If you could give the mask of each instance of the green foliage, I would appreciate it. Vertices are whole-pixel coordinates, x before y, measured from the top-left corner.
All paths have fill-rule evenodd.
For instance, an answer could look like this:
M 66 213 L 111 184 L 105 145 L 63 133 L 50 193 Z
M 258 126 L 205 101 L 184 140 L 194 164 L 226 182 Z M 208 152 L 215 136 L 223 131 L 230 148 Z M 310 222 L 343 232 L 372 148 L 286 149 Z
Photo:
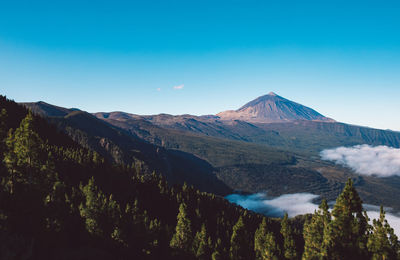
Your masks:
M 324 199 L 319 208 L 305 224 L 303 231 L 304 240 L 305 244 L 304 249 L 303 259 L 398 259 L 399 255 L 399 243 L 396 235 L 385 219 L 385 213 L 381 206 L 380 218 L 373 221 L 372 230 L 368 224 L 368 218 L 365 212 L 363 212 L 361 199 L 360 199 L 351 179 L 349 179 L 337 200 L 330 215 L 327 204 Z
M 17 184 L 34 184 L 39 185 L 42 181 L 42 172 L 47 170 L 47 163 L 44 159 L 45 151 L 44 143 L 39 136 L 33 129 L 33 117 L 30 112 L 21 122 L 20 126 L 13 132 L 11 129 L 6 140 L 7 147 L 7 151 L 4 155 L 4 161 L 6 166 L 10 173 L 8 181 L 8 185 L 10 189 L 10 193 L 13 193 Z
M 120 239 L 120 232 L 118 226 L 118 221 L 120 217 L 121 213 L 119 206 L 115 200 L 114 200 L 112 194 L 108 197 L 100 191 L 96 185 L 95 186 L 94 178 L 91 178 L 88 183 L 88 184 L 83 187 L 80 187 L 85 199 L 83 203 L 79 206 L 80 214 L 85 220 L 86 228 L 91 234 L 102 237 L 112 237 L 116 239 Z
M 240 216 L 238 220 L 234 226 L 232 231 L 230 250 L 229 249 L 230 258 L 234 260 L 247 259 L 248 257 L 248 242 L 247 231 L 242 216 Z
M 288 215 L 286 212 L 283 219 L 281 223 L 281 233 L 283 237 L 284 241 L 283 246 L 283 254 L 286 259 L 296 259 L 297 257 L 297 253 L 295 243 L 293 236 L 293 232 L 288 220 Z
M 219 260 L 223 259 L 221 256 L 220 252 L 218 251 L 214 251 L 216 252 L 213 252 L 211 259 L 214 260 Z
M 256 231 L 254 237 L 254 249 L 256 253 L 256 259 L 265 260 L 274 260 L 279 259 L 280 254 L 280 250 L 275 237 L 273 233 L 269 231 L 268 232 L 266 218 L 263 218 L 263 220 L 259 227 Z
M 7 113 L 6 109 L 2 108 L 0 112 L 0 154 L 4 154 L 2 153 L 4 152 L 6 147 L 5 146 L 5 139 L 7 136 L 7 128 L 6 121 L 8 116 Z
M 329 230 L 329 226 L 331 221 L 331 217 L 328 205 L 326 200 L 323 200 L 319 207 L 312 216 L 311 220 L 307 221 L 304 225 L 304 229 L 303 234 L 305 243 L 304 248 L 303 259 L 328 259 L 328 249 L 330 238 Z
M 192 236 L 191 223 L 187 216 L 187 207 L 185 203 L 181 203 L 179 208 L 179 212 L 177 218 L 177 226 L 176 224 L 175 232 L 170 242 L 170 246 L 173 248 L 179 249 L 185 251 L 189 251 L 192 241 Z
M 356 190 L 353 185 L 353 181 L 349 178 L 342 192 L 337 199 L 332 212 L 333 219 L 331 223 L 330 234 L 330 250 L 332 253 L 331 257 L 343 259 L 352 259 L 366 257 L 367 253 L 366 245 L 368 237 L 368 219 L 363 211 L 362 202 Z
M 220 238 L 218 238 L 216 243 L 215 246 L 214 251 L 211 256 L 211 259 L 215 260 L 219 260 L 224 259 L 223 254 L 222 242 Z
M 212 244 L 211 242 L 211 238 L 207 236 L 207 233 L 206 228 L 204 223 L 203 223 L 200 231 L 196 232 L 196 234 L 193 240 L 193 252 L 197 259 L 210 259 L 211 253 L 211 248 Z
M 398 259 L 400 255 L 399 254 L 400 245 L 397 237 L 394 233 L 394 231 L 389 225 L 385 217 L 385 212 L 381 205 L 380 211 L 380 215 L 379 219 L 373 221 L 372 231 L 369 236 L 367 246 L 369 251 L 371 255 L 371 259 L 377 260 L 380 259 Z

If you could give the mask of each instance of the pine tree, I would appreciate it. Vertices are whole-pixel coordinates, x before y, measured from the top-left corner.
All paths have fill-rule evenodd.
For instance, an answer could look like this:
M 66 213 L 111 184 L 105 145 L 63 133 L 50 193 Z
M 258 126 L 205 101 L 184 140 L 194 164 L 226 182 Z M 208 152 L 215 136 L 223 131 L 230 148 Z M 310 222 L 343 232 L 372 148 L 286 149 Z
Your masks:
M 265 219 L 264 217 L 262 222 L 259 226 L 255 233 L 254 244 L 254 249 L 256 253 L 256 259 L 268 260 L 277 259 L 279 258 L 280 252 L 274 236 L 273 233 L 268 231 L 267 228 L 266 217 Z
M 148 216 L 146 211 L 142 211 L 139 207 L 139 202 L 137 198 L 135 198 L 132 204 L 127 204 L 121 216 L 118 227 L 121 231 L 115 239 L 124 245 L 125 244 L 133 244 L 134 251 L 139 252 L 143 251 L 150 246 L 155 241 L 150 238 L 151 234 L 149 233 L 156 233 L 159 226 L 159 222 L 154 220 L 147 223 Z
M 328 255 L 327 249 L 328 245 L 329 237 L 329 226 L 331 221 L 331 217 L 328 205 L 326 200 L 323 200 L 319 207 L 319 209 L 315 211 L 311 219 L 304 224 L 303 235 L 305 244 L 304 247 L 303 259 L 327 259 Z
M 368 219 L 362 208 L 362 202 L 356 190 L 353 185 L 353 181 L 349 179 L 342 192 L 337 199 L 332 212 L 333 219 L 331 223 L 330 232 L 330 247 L 329 251 L 333 254 L 329 257 L 336 259 L 356 259 L 365 258 L 367 254 L 366 243 L 367 245 L 368 225 Z
M 119 222 L 121 213 L 120 208 L 117 202 L 113 198 L 111 194 L 108 198 L 95 184 L 93 176 L 85 187 L 80 187 L 82 192 L 85 197 L 85 201 L 79 206 L 80 214 L 85 220 L 86 228 L 90 233 L 100 237 L 110 237 L 117 235 L 113 233 L 119 231 L 115 229 L 119 226 Z
M 7 175 L 7 170 L 4 164 L 3 163 L 4 152 L 5 152 L 7 147 L 6 144 L 6 139 L 8 131 L 6 122 L 8 115 L 7 116 L 7 111 L 5 109 L 1 109 L 0 116 L 0 199 L 2 199 L 2 195 L 4 191 L 3 187 L 7 185 L 4 184 L 8 181 L 7 180 L 2 178 Z M 0 203 L 2 202 L 1 200 Z
M 49 191 L 46 197 L 45 196 L 44 204 L 46 208 L 46 229 L 59 232 L 63 227 L 63 220 L 69 211 L 65 196 L 65 184 L 59 180 L 57 174 L 54 177 L 52 188 L 50 192 Z
M 388 223 L 385 217 L 385 212 L 381 205 L 380 212 L 380 216 L 378 220 L 374 219 L 373 222 L 372 232 L 369 236 L 367 246 L 370 253 L 372 259 L 376 260 L 381 259 L 398 259 L 399 245 L 398 239 L 393 230 Z
M 219 238 L 218 238 L 216 243 L 215 244 L 214 252 L 212 253 L 211 258 L 213 260 L 220 260 L 225 258 L 222 255 L 222 251 L 224 251 L 222 247 L 222 240 Z
M 7 116 L 7 112 L 3 107 L 0 112 L 0 160 L 2 157 L 3 153 L 5 150 L 6 149 L 5 140 L 7 136 L 8 129 L 7 128 L 6 122 L 8 115 Z
M 175 232 L 170 242 L 171 247 L 189 252 L 191 244 L 192 244 L 192 236 L 191 223 L 188 217 L 187 216 L 187 208 L 186 204 L 182 201 L 179 208 L 179 212 L 177 216 L 177 224 L 175 230 Z
M 207 233 L 206 229 L 205 224 L 203 224 L 200 231 L 197 232 L 193 241 L 193 252 L 197 259 L 209 259 L 210 257 L 210 251 L 207 237 Z
M 222 257 L 220 252 L 216 250 L 217 251 L 214 251 L 211 257 L 212 260 L 221 260 L 222 258 Z
M 230 258 L 234 260 L 238 259 L 247 259 L 248 257 L 248 252 L 247 248 L 248 248 L 247 234 L 245 226 L 243 220 L 242 216 L 240 216 L 236 224 L 234 225 L 232 235 L 230 240 L 231 244 L 229 254 L 230 254 Z
M 4 162 L 10 173 L 8 184 L 10 188 L 10 193 L 14 192 L 15 185 L 18 183 L 27 184 L 37 184 L 41 183 L 40 172 L 42 170 L 42 166 L 46 164 L 43 159 L 44 151 L 44 143 L 34 129 L 33 124 L 34 119 L 32 114 L 30 112 L 21 122 L 19 127 L 14 132 L 10 130 L 7 139 L 6 138 L 7 151 L 4 156 Z
M 289 214 L 285 213 L 281 223 L 281 233 L 283 237 L 284 241 L 283 248 L 283 254 L 286 259 L 296 259 L 297 257 L 297 253 L 294 239 L 293 238 L 292 229 L 288 221 L 288 215 Z
M 256 253 L 256 258 L 259 259 L 267 259 L 265 258 L 264 258 L 265 242 L 267 230 L 266 218 L 263 218 L 262 222 L 259 226 L 255 233 L 254 240 L 254 249 Z

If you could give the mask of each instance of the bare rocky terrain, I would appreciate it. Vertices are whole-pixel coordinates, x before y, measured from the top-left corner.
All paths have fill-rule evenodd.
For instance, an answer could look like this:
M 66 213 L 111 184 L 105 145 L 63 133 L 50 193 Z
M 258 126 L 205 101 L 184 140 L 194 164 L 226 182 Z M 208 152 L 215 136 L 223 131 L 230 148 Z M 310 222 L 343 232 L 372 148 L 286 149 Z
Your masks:
M 286 99 L 272 92 L 268 94 L 260 97 L 246 104 L 237 110 L 230 110 L 219 113 L 216 115 L 222 120 L 240 120 L 253 123 L 262 123 L 285 122 L 300 120 L 306 120 L 330 122 L 334 122 L 334 120 L 326 117 L 314 110 L 310 108 Z

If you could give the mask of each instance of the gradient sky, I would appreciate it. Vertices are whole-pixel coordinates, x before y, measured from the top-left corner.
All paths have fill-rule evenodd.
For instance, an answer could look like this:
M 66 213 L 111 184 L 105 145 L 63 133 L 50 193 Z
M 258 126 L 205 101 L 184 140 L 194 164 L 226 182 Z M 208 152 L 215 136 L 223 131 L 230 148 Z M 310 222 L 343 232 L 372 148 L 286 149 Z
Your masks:
M 400 1 L 253 1 L 249 0 L 211 1 L 150 1 L 14 1 L 0 1 L 0 93 L 18 101 L 44 101 L 66 107 L 76 107 L 90 112 L 103 111 L 124 111 L 139 114 L 214 114 L 224 110 L 235 109 L 254 98 L 272 91 L 282 96 L 315 109 L 322 114 L 343 122 L 385 129 L 400 130 Z

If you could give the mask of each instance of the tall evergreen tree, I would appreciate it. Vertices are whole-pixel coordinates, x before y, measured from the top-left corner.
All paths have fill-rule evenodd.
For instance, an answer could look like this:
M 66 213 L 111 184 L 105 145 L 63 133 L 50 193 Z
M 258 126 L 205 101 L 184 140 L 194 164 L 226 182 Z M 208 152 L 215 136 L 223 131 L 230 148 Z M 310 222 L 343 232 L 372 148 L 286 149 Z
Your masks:
M 210 257 L 210 251 L 208 238 L 206 229 L 205 224 L 203 224 L 200 231 L 197 232 L 193 241 L 193 252 L 197 259 L 209 259 Z
M 220 252 L 217 250 L 215 250 L 212 255 L 211 258 L 213 260 L 219 260 L 223 259 Z
M 0 112 L 0 159 L 2 159 L 2 156 L 6 148 L 5 143 L 5 139 L 7 136 L 8 129 L 7 128 L 6 121 L 8 116 L 7 113 L 6 109 L 2 108 Z
M 247 259 L 248 257 L 248 245 L 246 228 L 244 224 L 242 216 L 240 216 L 236 224 L 234 225 L 232 235 L 230 240 L 231 244 L 229 254 L 230 254 L 230 258 L 234 260 Z
M 192 236 L 191 223 L 187 215 L 187 208 L 186 204 L 182 201 L 179 208 L 179 212 L 177 216 L 177 224 L 175 230 L 175 232 L 170 242 L 171 247 L 189 252 L 192 242 Z
M 6 122 L 8 115 L 7 116 L 7 112 L 3 107 L 0 112 L 0 199 L 2 198 L 1 195 L 3 191 L 2 189 L 3 183 L 7 181 L 8 180 L 3 179 L 7 174 L 7 170 L 3 162 L 4 157 L 4 153 L 6 150 L 6 139 L 8 131 Z
M 333 254 L 329 256 L 335 259 L 358 259 L 367 257 L 367 249 L 366 249 L 368 230 L 368 219 L 362 208 L 362 202 L 356 190 L 353 185 L 353 181 L 349 179 L 346 184 L 344 189 L 337 199 L 332 212 L 333 219 L 331 223 L 330 232 L 330 247 L 329 251 Z
M 95 184 L 94 179 L 95 178 L 91 178 L 86 186 L 80 188 L 85 198 L 84 202 L 79 206 L 80 214 L 85 220 L 86 225 L 86 229 L 92 234 L 101 237 L 110 237 L 117 235 L 112 233 L 114 232 L 119 223 L 121 213 L 120 208 L 117 202 L 113 198 L 111 194 L 108 198 Z
M 33 123 L 34 119 L 32 114 L 30 112 L 21 122 L 19 127 L 14 132 L 10 131 L 6 140 L 7 147 L 7 151 L 4 156 L 4 162 L 10 173 L 8 181 L 8 184 L 10 188 L 10 193 L 14 192 L 15 185 L 18 183 L 27 184 L 37 184 L 41 182 L 40 177 L 40 172 L 46 164 L 43 160 L 44 151 L 44 143 L 34 129 Z
M 286 212 L 281 222 L 281 233 L 283 237 L 284 241 L 283 248 L 283 254 L 286 259 L 296 259 L 297 257 L 297 253 L 295 243 L 293 236 L 293 232 L 289 222 L 288 219 L 288 215 Z
M 219 238 L 218 238 L 216 243 L 215 244 L 214 252 L 212 253 L 211 258 L 213 260 L 219 260 L 227 258 L 228 257 L 223 257 L 223 253 L 224 249 L 222 247 L 222 240 Z
M 319 209 L 315 211 L 311 219 L 304 224 L 303 235 L 305 244 L 304 247 L 303 259 L 327 259 L 328 255 L 328 244 L 330 240 L 329 235 L 329 226 L 331 221 L 331 217 L 328 205 L 326 200 L 323 200 L 319 207 Z
M 277 243 L 273 233 L 268 231 L 267 227 L 266 218 L 265 219 L 264 217 L 262 222 L 259 226 L 255 233 L 254 240 L 254 249 L 256 253 L 256 259 L 265 260 L 272 260 L 279 259 L 280 253 L 280 251 Z
M 266 220 L 264 217 L 263 219 L 255 233 L 254 238 L 254 249 L 256 253 L 256 258 L 259 259 L 267 259 L 264 257 L 265 243 L 266 235 L 268 231 L 267 232 L 267 227 Z
M 380 212 L 380 216 L 378 220 L 374 219 L 373 222 L 372 232 L 369 236 L 367 246 L 370 253 L 372 259 L 376 260 L 381 259 L 399 259 L 399 244 L 398 239 L 393 230 L 388 223 L 385 217 L 385 212 L 381 205 Z

